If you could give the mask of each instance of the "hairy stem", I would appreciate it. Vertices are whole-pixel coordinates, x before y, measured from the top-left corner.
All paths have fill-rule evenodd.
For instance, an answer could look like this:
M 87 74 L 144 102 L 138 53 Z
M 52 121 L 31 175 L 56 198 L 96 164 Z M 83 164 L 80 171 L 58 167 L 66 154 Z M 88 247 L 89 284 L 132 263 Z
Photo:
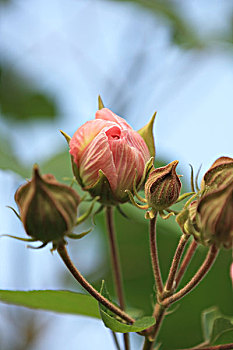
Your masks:
M 166 298 L 161 302 L 163 306 L 167 307 L 168 306 L 182 298 L 198 285 L 203 278 L 207 273 L 213 264 L 217 256 L 219 251 L 214 244 L 210 248 L 206 258 L 204 262 L 200 268 L 191 280 L 192 281 L 188 282 L 186 286 L 176 293 Z
M 154 318 L 155 316 L 156 321 L 155 325 L 154 325 L 149 333 L 149 335 L 145 340 L 143 348 L 143 350 L 152 350 L 154 345 L 155 339 L 159 331 L 162 324 L 162 322 L 165 316 L 166 308 L 167 307 L 163 307 L 161 304 L 157 303 L 155 306 L 153 314 Z
M 193 240 L 190 245 L 186 253 L 179 269 L 177 275 L 175 279 L 176 286 L 177 288 L 179 284 L 190 262 L 196 250 L 198 245 L 196 241 L 194 240 Z
M 61 258 L 71 273 L 74 277 L 82 286 L 86 291 L 90 294 L 99 302 L 106 307 L 111 311 L 122 318 L 123 319 L 131 324 L 135 322 L 135 320 L 122 310 L 113 304 L 99 293 L 82 275 L 72 262 L 69 256 L 66 248 L 65 243 L 61 242 L 57 247 L 57 250 Z
M 123 311 L 125 309 L 125 305 L 123 287 L 121 270 L 120 263 L 119 255 L 117 247 L 116 236 L 114 227 L 113 212 L 113 207 L 108 206 L 107 208 L 106 206 L 106 219 L 108 235 L 109 239 L 111 256 L 114 276 L 116 290 L 120 306 Z M 123 334 L 125 350 L 129 350 L 130 348 L 129 339 L 129 335 L 126 333 Z
M 173 258 L 171 266 L 167 280 L 165 288 L 166 293 L 167 292 L 169 292 L 175 289 L 176 289 L 176 284 L 174 287 L 174 283 L 175 277 L 179 264 L 182 254 L 189 238 L 189 236 L 185 234 L 184 233 L 181 237 L 175 253 Z
M 150 220 L 150 246 L 151 258 L 154 275 L 156 286 L 157 290 L 159 294 L 162 294 L 163 290 L 163 285 L 159 263 L 157 248 L 156 235 L 156 225 L 157 213 L 156 213 L 154 218 Z

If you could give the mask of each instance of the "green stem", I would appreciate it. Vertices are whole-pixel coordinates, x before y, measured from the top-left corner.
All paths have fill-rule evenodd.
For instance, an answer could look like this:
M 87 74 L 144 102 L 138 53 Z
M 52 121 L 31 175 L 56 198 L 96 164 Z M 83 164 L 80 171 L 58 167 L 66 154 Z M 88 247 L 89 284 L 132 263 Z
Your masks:
M 200 268 L 191 280 L 192 281 L 188 282 L 186 286 L 176 293 L 162 300 L 161 304 L 166 307 L 177 301 L 183 297 L 187 294 L 198 285 L 203 278 L 207 273 L 213 264 L 218 254 L 219 250 L 215 245 L 212 245 L 209 250 L 208 254 L 204 262 Z
M 189 238 L 189 236 L 185 234 L 184 233 L 181 237 L 175 253 L 173 259 L 169 273 L 166 284 L 165 288 L 165 292 L 169 292 L 175 289 L 176 289 L 176 285 L 174 285 L 175 276 L 177 271 L 182 254 Z
M 179 284 L 190 262 L 196 250 L 198 245 L 196 241 L 194 240 L 193 240 L 190 245 L 185 255 L 178 272 L 176 277 L 175 280 L 176 286 L 177 288 Z
M 106 218 L 107 228 L 109 239 L 111 256 L 113 269 L 115 284 L 117 294 L 120 306 L 123 311 L 125 309 L 125 305 L 123 287 L 121 270 L 120 263 L 119 255 L 117 247 L 116 236 L 114 227 L 113 212 L 113 207 L 108 206 L 107 208 L 106 206 Z M 123 334 L 125 350 L 129 350 L 130 348 L 129 339 L 129 335 L 126 333 Z
M 159 263 L 157 248 L 156 235 L 156 227 L 157 213 L 156 213 L 153 219 L 150 220 L 150 246 L 151 258 L 154 275 L 156 286 L 158 293 L 161 295 L 163 291 L 163 285 Z
M 131 324 L 135 322 L 135 320 L 122 310 L 113 304 L 99 293 L 96 289 L 92 287 L 92 286 L 82 275 L 72 262 L 69 256 L 64 242 L 60 242 L 62 243 L 58 244 L 57 249 L 58 253 L 65 264 L 71 273 L 74 277 L 82 286 L 86 291 L 90 294 L 99 302 L 106 307 L 111 311 L 126 321 Z

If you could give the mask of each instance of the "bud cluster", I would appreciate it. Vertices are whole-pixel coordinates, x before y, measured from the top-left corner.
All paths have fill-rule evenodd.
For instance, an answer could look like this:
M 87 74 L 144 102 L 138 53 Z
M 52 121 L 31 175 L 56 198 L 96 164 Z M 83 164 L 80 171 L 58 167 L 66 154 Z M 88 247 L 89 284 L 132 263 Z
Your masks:
M 177 217 L 177 221 L 184 233 L 191 234 L 201 243 L 208 246 L 214 244 L 218 246 L 223 246 L 228 249 L 232 248 L 233 238 L 233 159 L 228 157 L 219 157 L 213 164 L 203 177 L 201 184 L 201 189 L 197 195 L 197 199 L 193 201 L 187 206 L 183 210 Z

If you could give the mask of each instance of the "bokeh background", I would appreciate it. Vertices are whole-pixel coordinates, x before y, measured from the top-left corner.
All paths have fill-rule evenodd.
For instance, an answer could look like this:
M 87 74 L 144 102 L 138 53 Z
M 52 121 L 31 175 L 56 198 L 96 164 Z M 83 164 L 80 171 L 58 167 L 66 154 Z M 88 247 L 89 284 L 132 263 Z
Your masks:
M 13 199 L 16 188 L 26 179 L 30 177 L 32 166 L 36 161 L 44 172 L 51 172 L 61 181 L 72 177 L 66 144 L 59 132 L 59 128 L 71 135 L 82 123 L 93 118 L 97 107 L 97 97 L 100 93 L 105 105 L 126 119 L 137 130 L 147 123 L 154 111 L 158 111 L 154 130 L 157 154 L 157 164 L 164 164 L 176 159 L 180 161 L 178 170 L 183 176 L 183 189 L 190 190 L 190 162 L 196 171 L 202 163 L 201 177 L 216 158 L 223 155 L 232 157 L 233 145 L 233 104 L 232 100 L 233 84 L 233 3 L 228 0 L 165 1 L 149 0 L 120 1 L 96 0 L 0 0 L 0 55 L 1 77 L 0 93 L 1 103 L 0 128 L 0 233 L 16 234 L 23 237 L 24 232 L 20 223 L 6 205 L 16 206 Z M 111 333 L 99 321 L 89 318 L 54 314 L 0 304 L 0 350 L 22 350 L 67 349 L 71 350 L 114 349 Z M 229 269 L 232 258 L 230 251 L 222 251 L 209 275 L 193 293 L 185 297 L 167 318 L 159 337 L 163 342 L 162 350 L 194 346 L 202 341 L 201 312 L 216 304 L 223 314 L 233 315 L 232 291 Z M 65 270 L 56 253 L 50 254 L 48 247 L 38 251 L 27 249 L 24 243 L 1 237 L 0 244 L 0 289 L 67 289 L 78 291 L 79 287 Z M 152 273 L 150 265 L 147 226 L 142 214 L 127 205 L 122 207 L 131 219 L 127 220 L 116 212 L 116 220 L 127 302 L 130 307 L 143 310 L 146 315 L 150 314 L 154 300 Z M 104 217 L 100 215 L 96 220 L 97 225 L 91 234 L 78 242 L 70 242 L 69 247 L 73 260 L 86 277 L 99 289 L 101 279 L 106 279 L 109 290 L 113 292 Z M 163 275 L 166 276 L 180 233 L 173 219 L 166 222 L 159 221 L 159 234 L 158 241 Z M 204 257 L 206 250 L 200 247 L 183 282 L 194 272 Z M 141 338 L 136 335 L 132 337 L 133 349 L 140 349 Z M 227 333 L 220 341 L 232 341 L 233 334 Z

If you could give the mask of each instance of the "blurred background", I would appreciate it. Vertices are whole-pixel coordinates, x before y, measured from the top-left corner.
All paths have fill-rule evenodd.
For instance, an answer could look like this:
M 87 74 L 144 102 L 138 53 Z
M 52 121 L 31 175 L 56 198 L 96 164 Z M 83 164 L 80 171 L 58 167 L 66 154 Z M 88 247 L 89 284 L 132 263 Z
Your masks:
M 133 0 L 129 1 L 91 0 L 0 0 L 0 67 L 1 71 L 0 94 L 0 234 L 25 235 L 21 224 L 6 205 L 16 207 L 13 199 L 16 188 L 30 176 L 32 166 L 36 161 L 44 172 L 51 172 L 61 181 L 72 176 L 66 144 L 58 129 L 72 135 L 82 123 L 93 118 L 97 109 L 97 95 L 101 95 L 105 105 L 124 118 L 137 130 L 146 124 L 154 112 L 158 112 L 154 129 L 158 166 L 176 159 L 180 161 L 178 170 L 183 176 L 183 190 L 190 190 L 190 162 L 196 172 L 202 163 L 201 176 L 220 155 L 232 156 L 233 146 L 232 132 L 233 128 L 233 3 L 228 0 L 187 0 L 181 1 Z M 0 304 L 0 350 L 22 350 L 67 349 L 71 350 L 114 349 L 111 334 L 99 320 L 36 311 Z M 232 288 L 228 270 L 232 259 L 230 251 L 222 251 L 209 275 L 193 293 L 185 298 L 166 319 L 159 338 L 163 340 L 162 350 L 194 346 L 202 341 L 201 312 L 216 304 L 222 313 L 233 316 Z M 48 247 L 38 251 L 26 248 L 26 244 L 6 238 L 0 238 L 0 289 L 60 289 L 81 290 L 65 270 L 56 253 L 50 254 Z M 127 204 L 122 207 L 131 219 L 127 220 L 116 212 L 116 220 L 127 302 L 130 307 L 143 310 L 146 315 L 150 315 L 154 301 L 152 273 L 150 265 L 148 237 L 148 223 L 143 219 L 143 215 Z M 106 279 L 109 290 L 113 292 L 104 217 L 100 214 L 96 219 L 97 224 L 92 233 L 79 242 L 70 242 L 69 247 L 72 258 L 84 275 L 99 289 L 101 279 Z M 163 275 L 166 276 L 180 233 L 172 218 L 165 222 L 159 221 L 159 233 L 158 242 Z M 185 277 L 186 282 L 204 258 L 206 250 L 201 247 L 196 254 L 189 271 Z M 133 349 L 140 349 L 141 338 L 136 335 L 132 337 Z M 233 334 L 228 333 L 218 342 L 232 341 Z

